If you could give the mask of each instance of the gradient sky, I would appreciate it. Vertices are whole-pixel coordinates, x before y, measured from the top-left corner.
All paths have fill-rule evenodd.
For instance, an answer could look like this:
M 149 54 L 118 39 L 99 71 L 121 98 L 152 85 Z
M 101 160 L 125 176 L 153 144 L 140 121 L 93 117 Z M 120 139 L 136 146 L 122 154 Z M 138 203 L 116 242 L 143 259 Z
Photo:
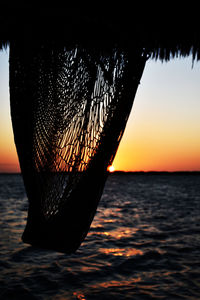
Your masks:
M 147 62 L 140 85 L 138 89 L 131 114 L 117 154 L 113 164 L 116 170 L 135 171 L 155 171 L 196 170 L 200 171 L 200 62 L 195 62 L 192 69 L 192 57 L 175 59 L 167 63 L 157 62 L 151 60 Z M 15 172 L 19 171 L 18 161 L 13 138 L 12 127 L 10 118 L 9 95 L 8 63 L 9 51 L 0 52 L 0 172 Z

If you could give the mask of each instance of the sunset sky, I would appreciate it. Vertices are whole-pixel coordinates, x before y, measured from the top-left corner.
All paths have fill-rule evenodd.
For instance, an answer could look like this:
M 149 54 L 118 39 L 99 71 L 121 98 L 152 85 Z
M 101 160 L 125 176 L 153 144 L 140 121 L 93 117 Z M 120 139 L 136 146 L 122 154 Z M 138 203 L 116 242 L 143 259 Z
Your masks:
M 147 62 L 140 85 L 137 92 L 133 107 L 124 135 L 113 164 L 115 170 L 134 171 L 183 171 L 200 170 L 200 62 L 195 62 L 192 69 L 192 57 L 175 59 L 167 63 L 156 62 L 151 60 Z M 10 118 L 9 97 L 8 62 L 9 51 L 0 52 L 0 172 L 19 172 L 18 160 L 14 144 L 11 122 Z

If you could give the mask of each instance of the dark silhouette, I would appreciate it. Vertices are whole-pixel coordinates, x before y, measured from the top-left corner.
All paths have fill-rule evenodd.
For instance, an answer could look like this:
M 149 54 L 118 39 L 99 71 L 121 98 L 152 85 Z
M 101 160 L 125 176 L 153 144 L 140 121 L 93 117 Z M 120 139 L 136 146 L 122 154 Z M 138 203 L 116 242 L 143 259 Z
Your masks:
M 72 5 L 66 10 L 54 7 L 36 9 L 33 5 L 11 7 L 0 14 L 0 48 L 10 45 L 10 90 L 11 112 L 15 140 L 21 168 L 29 202 L 28 220 L 23 236 L 23 241 L 35 245 L 68 253 L 75 252 L 87 234 L 101 196 L 107 176 L 107 167 L 112 163 L 123 133 L 146 61 L 150 57 L 168 60 L 177 55 L 189 55 L 192 51 L 193 59 L 199 59 L 199 33 L 194 31 L 190 32 L 183 21 L 181 31 L 174 26 L 181 19 L 171 18 L 166 25 L 161 15 L 155 20 L 148 16 L 145 23 L 139 24 L 137 18 L 132 21 L 129 9 L 115 8 L 107 15 L 100 9 L 96 11 L 94 19 L 92 8 L 84 6 L 76 8 Z M 194 20 L 190 25 L 195 27 Z

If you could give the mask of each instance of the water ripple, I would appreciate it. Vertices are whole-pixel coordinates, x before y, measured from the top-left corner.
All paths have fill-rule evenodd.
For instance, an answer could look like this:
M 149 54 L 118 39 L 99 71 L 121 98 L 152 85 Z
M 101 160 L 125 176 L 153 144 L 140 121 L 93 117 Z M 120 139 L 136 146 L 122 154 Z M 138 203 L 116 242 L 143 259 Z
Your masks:
M 104 193 L 90 231 L 85 241 L 76 254 L 70 255 L 30 247 L 21 243 L 21 237 L 26 221 L 27 200 L 21 176 L 17 175 L 0 175 L 0 299 L 50 299 L 54 300 L 75 299 L 84 300 L 129 299 L 133 300 L 154 299 L 181 299 L 196 300 L 200 298 L 200 175 L 122 175 L 112 174 L 107 181 Z

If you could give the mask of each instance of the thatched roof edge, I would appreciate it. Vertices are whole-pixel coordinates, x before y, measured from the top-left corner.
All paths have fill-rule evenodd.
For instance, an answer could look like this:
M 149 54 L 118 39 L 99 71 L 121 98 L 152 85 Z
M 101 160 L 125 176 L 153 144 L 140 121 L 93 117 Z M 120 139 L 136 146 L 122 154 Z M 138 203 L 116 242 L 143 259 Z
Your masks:
M 159 7 L 145 6 L 145 12 L 143 5 L 134 9 L 130 0 L 129 5 L 125 4 L 117 7 L 116 3 L 110 10 L 106 6 L 106 10 L 102 4 L 100 8 L 89 5 L 85 2 L 80 6 L 71 4 L 65 9 L 58 3 L 44 7 L 40 6 L 39 8 L 30 3 L 25 6 L 13 5 L 0 12 L 0 50 L 8 47 L 11 40 L 21 40 L 25 43 L 27 39 L 48 39 L 65 42 L 89 41 L 93 45 L 100 43 L 120 45 L 124 44 L 134 48 L 136 45 L 145 48 L 149 53 L 152 59 L 158 59 L 167 61 L 175 57 L 186 56 L 192 55 L 193 60 L 200 60 L 200 36 L 199 17 L 195 15 L 195 10 L 193 6 L 191 11 L 187 6 L 184 11 L 179 7 L 179 11 L 175 11 L 174 6 L 170 7 L 164 11 Z

